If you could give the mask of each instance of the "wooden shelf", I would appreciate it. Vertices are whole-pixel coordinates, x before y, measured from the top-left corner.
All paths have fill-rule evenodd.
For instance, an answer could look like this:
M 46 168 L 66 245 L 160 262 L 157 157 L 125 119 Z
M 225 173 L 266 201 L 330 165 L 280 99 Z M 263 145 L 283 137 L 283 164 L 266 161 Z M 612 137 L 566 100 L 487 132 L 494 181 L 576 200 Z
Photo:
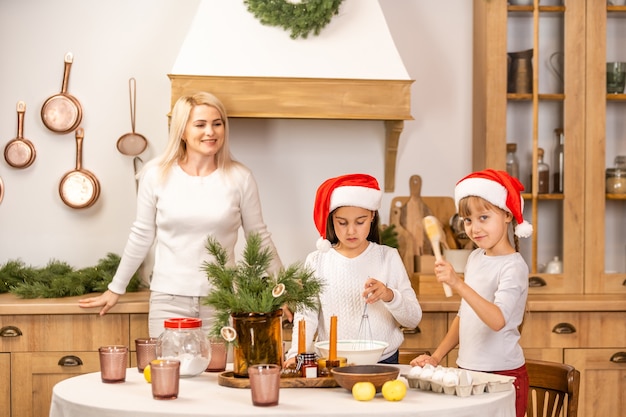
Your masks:
M 171 101 L 172 107 L 180 96 L 191 94 L 198 91 L 208 91 L 220 98 L 226 107 L 229 117 L 240 118 L 317 119 L 379 120 L 385 123 L 385 173 L 384 184 L 385 192 L 393 192 L 395 187 L 395 175 L 398 144 L 405 120 L 413 120 L 410 111 L 410 96 L 412 80 L 333 79 L 325 78 L 246 77 L 178 75 L 170 74 L 171 86 Z

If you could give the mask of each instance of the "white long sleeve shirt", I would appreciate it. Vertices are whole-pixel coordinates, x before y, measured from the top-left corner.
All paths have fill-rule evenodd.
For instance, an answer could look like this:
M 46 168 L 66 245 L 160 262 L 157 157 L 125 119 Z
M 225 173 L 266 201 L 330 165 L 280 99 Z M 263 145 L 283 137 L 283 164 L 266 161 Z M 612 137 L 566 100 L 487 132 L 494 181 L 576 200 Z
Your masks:
M 235 163 L 228 174 L 220 169 L 207 176 L 201 177 L 187 175 L 177 164 L 172 167 L 166 179 L 162 182 L 157 166 L 147 168 L 140 181 L 137 200 L 137 213 L 119 266 L 108 288 L 115 293 L 124 294 L 130 280 L 155 242 L 155 259 L 150 286 L 151 290 L 171 294 L 187 296 L 204 296 L 208 294 L 209 285 L 205 272 L 201 270 L 203 262 L 212 260 L 206 249 L 207 237 L 212 234 L 227 251 L 231 263 L 235 262 L 234 250 L 238 235 L 238 231 L 241 226 L 246 237 L 256 231 L 261 237 L 263 246 L 272 247 L 274 258 L 270 270 L 275 273 L 282 265 L 263 219 L 257 185 L 251 172 L 243 165 Z
M 332 248 L 327 252 L 314 251 L 306 257 L 305 265 L 315 271 L 315 275 L 326 283 L 320 295 L 320 312 L 308 310 L 295 312 L 291 347 L 286 356 L 290 358 L 297 354 L 298 342 L 298 322 L 304 319 L 306 323 L 307 352 L 314 352 L 314 337 L 317 331 L 317 341 L 329 340 L 330 316 L 337 315 L 337 340 L 357 339 L 364 308 L 363 290 L 365 282 L 370 276 L 386 284 L 394 293 L 393 300 L 387 303 L 380 301 L 368 306 L 368 319 L 372 332 L 372 339 L 390 343 L 381 356 L 381 360 L 391 356 L 405 340 L 400 326 L 415 328 L 422 319 L 422 310 L 409 279 L 404 265 L 396 249 L 370 242 L 368 248 L 356 258 L 347 258 Z
M 468 369 L 482 371 L 497 371 L 517 369 L 525 363 L 523 351 L 519 344 L 520 334 L 518 328 L 524 318 L 528 289 L 528 267 L 520 253 L 500 256 L 486 256 L 484 249 L 476 249 L 471 253 L 466 265 L 464 277 L 466 284 L 475 290 L 481 296 L 499 307 L 505 319 L 505 326 L 497 332 L 489 328 L 478 316 L 465 300 L 461 301 L 459 312 L 459 352 L 457 362 L 459 366 Z

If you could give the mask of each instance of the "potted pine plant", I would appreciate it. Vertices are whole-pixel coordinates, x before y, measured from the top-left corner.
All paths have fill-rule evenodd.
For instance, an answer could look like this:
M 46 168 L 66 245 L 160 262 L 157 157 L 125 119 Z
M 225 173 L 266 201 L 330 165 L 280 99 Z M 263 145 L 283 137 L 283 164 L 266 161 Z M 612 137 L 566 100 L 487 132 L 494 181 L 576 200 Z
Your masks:
M 313 272 L 299 263 L 294 263 L 271 276 L 267 271 L 273 256 L 269 248 L 261 246 L 261 237 L 257 234 L 251 234 L 246 241 L 241 260 L 230 266 L 227 253 L 219 242 L 212 236 L 208 237 L 206 247 L 213 260 L 202 264 L 211 288 L 203 303 L 216 309 L 216 316 L 210 332 L 212 336 L 222 337 L 234 346 L 234 359 L 233 372 L 236 377 L 247 377 L 247 366 L 256 363 L 272 363 L 283 365 L 282 307 L 287 306 L 291 311 L 307 308 L 318 308 L 318 296 L 323 286 L 322 281 L 315 277 Z

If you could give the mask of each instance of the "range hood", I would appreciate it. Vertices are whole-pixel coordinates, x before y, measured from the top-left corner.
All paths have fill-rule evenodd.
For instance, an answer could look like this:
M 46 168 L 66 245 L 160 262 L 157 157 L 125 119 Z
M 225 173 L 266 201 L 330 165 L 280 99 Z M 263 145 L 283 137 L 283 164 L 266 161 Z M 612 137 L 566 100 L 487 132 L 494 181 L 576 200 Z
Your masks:
M 318 37 L 294 41 L 282 29 L 263 26 L 245 9 L 242 2 L 224 2 L 213 0 L 205 0 L 200 3 L 196 16 L 171 74 L 171 105 L 181 96 L 200 91 L 209 91 L 221 99 L 231 118 L 325 119 L 376 120 L 385 124 L 385 169 L 384 192 L 393 192 L 395 187 L 395 175 L 398 144 L 405 120 L 413 120 L 410 112 L 412 80 L 408 76 L 391 38 L 377 0 L 345 0 L 338 14 Z M 232 27 L 246 27 L 249 33 L 228 43 L 228 48 L 222 53 L 206 44 L 220 29 L 219 24 Z M 353 51 L 352 55 L 330 67 L 319 66 L 315 54 L 326 54 L 324 59 L 328 60 L 328 48 Z M 252 66 L 246 51 L 269 44 L 279 53 L 266 52 L 267 59 L 261 62 L 257 58 Z M 209 55 L 198 54 L 202 48 L 212 50 Z M 261 39 L 267 39 L 266 44 L 260 43 Z M 219 18 L 210 21 L 211 15 Z M 377 64 L 371 63 L 374 56 Z

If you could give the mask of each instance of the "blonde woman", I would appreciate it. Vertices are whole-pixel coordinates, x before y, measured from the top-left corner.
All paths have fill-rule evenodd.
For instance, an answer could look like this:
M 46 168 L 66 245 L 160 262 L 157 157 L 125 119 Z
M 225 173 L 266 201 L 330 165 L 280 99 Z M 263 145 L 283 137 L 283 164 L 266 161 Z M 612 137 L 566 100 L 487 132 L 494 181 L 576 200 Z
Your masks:
M 234 250 L 240 227 L 247 238 L 250 233 L 259 233 L 264 247 L 271 247 L 275 255 L 270 270 L 275 271 L 283 267 L 263 218 L 257 185 L 250 170 L 232 158 L 230 151 L 228 121 L 224 105 L 212 94 L 201 92 L 196 94 L 179 98 L 172 111 L 168 144 L 163 154 L 148 163 L 139 174 L 137 213 L 117 271 L 106 291 L 101 295 L 80 300 L 79 305 L 84 308 L 101 307 L 100 315 L 106 314 L 124 293 L 130 280 L 155 243 L 155 258 L 150 285 L 149 335 L 157 338 L 163 329 L 164 320 L 173 317 L 199 317 L 203 319 L 203 327 L 208 330 L 211 325 L 212 313 L 210 308 L 203 305 L 202 299 L 209 291 L 208 281 L 200 266 L 209 258 L 205 246 L 208 235 L 215 236 L 228 252 L 231 261 L 235 259 Z

